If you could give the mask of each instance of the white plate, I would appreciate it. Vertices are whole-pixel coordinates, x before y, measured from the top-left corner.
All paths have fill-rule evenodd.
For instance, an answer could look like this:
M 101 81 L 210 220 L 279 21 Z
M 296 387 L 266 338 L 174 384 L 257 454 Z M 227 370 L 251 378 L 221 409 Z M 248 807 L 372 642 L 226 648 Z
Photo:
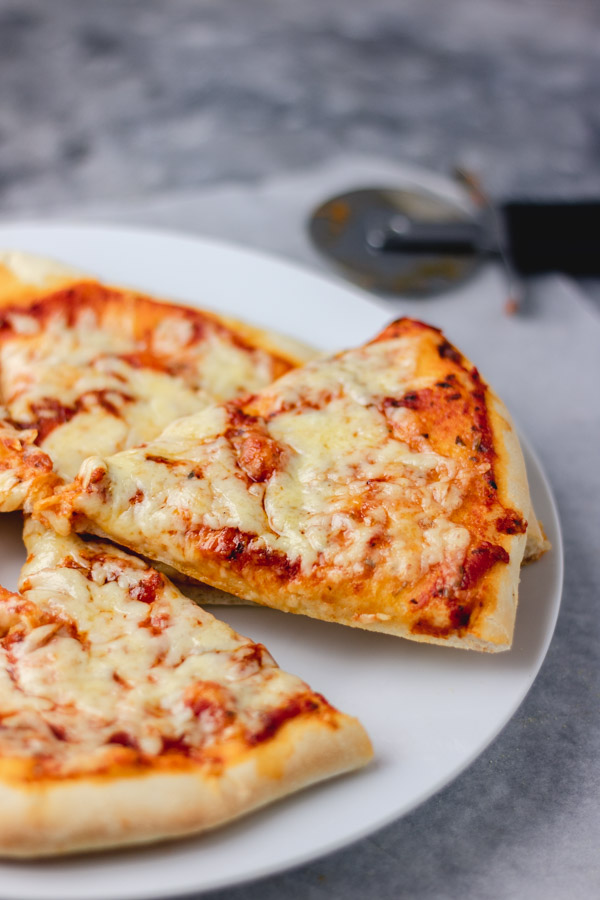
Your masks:
M 319 785 L 215 832 L 196 838 L 148 848 L 44 862 L 0 864 L 0 898 L 53 900 L 163 897 L 221 887 L 283 870 L 353 842 L 414 808 L 460 773 L 487 746 L 514 713 L 533 682 L 546 653 L 558 613 L 562 581 L 562 551 L 558 519 L 549 487 L 536 458 L 526 449 L 532 496 L 554 549 L 540 561 L 524 569 L 514 650 L 500 655 L 482 655 L 404 641 L 262 609 L 221 609 L 216 612 L 242 632 L 265 643 L 283 667 L 300 675 L 342 709 L 359 717 L 372 737 L 376 755 L 374 763 L 361 772 Z M 0 247 L 28 250 L 55 257 L 115 281 L 205 305 L 275 328 L 327 349 L 359 344 L 377 332 L 391 316 L 361 293 L 261 254 L 179 235 L 108 227 L 25 224 L 0 228 Z M 23 559 L 17 514 L 0 520 L 0 582 L 14 588 Z

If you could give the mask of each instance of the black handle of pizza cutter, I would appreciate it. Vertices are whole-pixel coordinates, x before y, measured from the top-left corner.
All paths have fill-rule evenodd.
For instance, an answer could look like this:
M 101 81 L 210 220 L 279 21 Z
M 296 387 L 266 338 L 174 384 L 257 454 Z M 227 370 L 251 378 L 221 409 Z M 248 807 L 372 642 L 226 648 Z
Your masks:
M 593 201 L 571 202 L 531 202 L 518 200 L 502 204 L 497 209 L 502 224 L 503 248 L 514 268 L 520 275 L 532 275 L 556 271 L 580 277 L 592 277 L 600 275 L 600 202 Z M 460 256 L 500 254 L 500 245 L 490 238 L 489 230 L 479 222 L 414 223 L 399 216 L 391 219 L 385 231 L 376 229 L 367 234 L 367 241 L 373 249 L 388 253 L 435 254 Z
M 516 270 L 523 275 L 531 275 L 554 271 L 581 277 L 594 277 L 600 275 L 600 201 L 566 202 L 542 202 L 510 201 L 500 207 L 505 227 L 506 249 Z

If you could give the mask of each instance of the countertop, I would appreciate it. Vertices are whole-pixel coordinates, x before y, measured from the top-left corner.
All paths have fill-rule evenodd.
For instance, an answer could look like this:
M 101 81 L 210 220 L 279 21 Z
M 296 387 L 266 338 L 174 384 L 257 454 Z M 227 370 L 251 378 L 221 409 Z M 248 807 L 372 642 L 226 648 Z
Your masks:
M 492 194 L 526 193 L 575 196 L 600 190 L 599 32 L 600 8 L 593 0 L 436 0 L 306 0 L 285 4 L 268 0 L 110 0 L 99 4 L 76 0 L 0 0 L 0 214 L 52 211 L 106 197 L 130 198 L 233 180 L 251 180 L 318 163 L 342 151 L 380 155 L 444 171 L 458 162 L 479 170 Z
M 458 163 L 476 168 L 493 196 L 574 197 L 600 195 L 599 8 L 592 0 L 541 2 L 502 0 L 457 0 L 453 3 L 386 0 L 308 0 L 286 5 L 264 0 L 81 3 L 77 0 L 0 0 L 0 219 L 72 216 L 139 221 L 149 208 L 148 221 L 217 234 L 227 232 L 227 192 L 263 190 L 274 196 L 287 177 L 352 156 L 404 161 L 445 172 Z M 536 409 L 531 428 L 554 488 L 564 528 L 566 563 L 564 599 L 555 636 L 538 679 L 517 714 L 490 747 L 454 782 L 408 816 L 354 846 L 303 867 L 248 886 L 210 893 L 210 900 L 361 898 L 428 900 L 491 900 L 600 897 L 600 764 L 598 567 L 600 479 L 597 466 L 600 412 L 594 390 L 557 410 Z M 237 240 L 318 263 L 278 237 L 271 219 L 258 237 L 240 220 L 229 225 Z M 565 333 L 565 357 L 557 362 L 575 392 L 581 387 L 574 364 L 580 352 Z M 591 308 L 584 351 L 600 356 L 597 313 Z M 194 199 L 212 195 L 216 217 L 213 229 L 207 213 L 193 218 Z M 543 280 L 533 290 L 538 306 L 546 288 Z M 584 371 L 600 377 L 593 360 Z

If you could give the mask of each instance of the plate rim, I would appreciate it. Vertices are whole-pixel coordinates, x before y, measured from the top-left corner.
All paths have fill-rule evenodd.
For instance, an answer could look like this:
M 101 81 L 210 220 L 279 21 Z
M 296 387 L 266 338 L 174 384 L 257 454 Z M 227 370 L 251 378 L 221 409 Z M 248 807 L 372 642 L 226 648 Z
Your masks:
M 0 219 L 0 240 L 4 231 L 35 229 L 58 230 L 62 228 L 70 228 L 88 231 L 104 231 L 111 235 L 120 231 L 123 235 L 156 237 L 191 243 L 199 243 L 218 250 L 233 251 L 248 258 L 258 258 L 271 265 L 294 270 L 309 278 L 327 283 L 351 294 L 357 299 L 368 304 L 380 312 L 387 309 L 389 304 L 384 298 L 364 290 L 358 285 L 345 279 L 333 268 L 325 270 L 318 269 L 318 256 L 315 260 L 315 267 L 286 255 L 239 243 L 235 240 L 228 241 L 221 238 L 189 231 L 184 228 L 160 226 L 143 224 L 118 223 L 114 224 L 100 219 L 97 221 L 62 218 L 33 218 L 13 221 Z M 12 247 L 0 248 L 0 250 L 19 250 Z M 391 309 L 390 316 L 394 316 Z

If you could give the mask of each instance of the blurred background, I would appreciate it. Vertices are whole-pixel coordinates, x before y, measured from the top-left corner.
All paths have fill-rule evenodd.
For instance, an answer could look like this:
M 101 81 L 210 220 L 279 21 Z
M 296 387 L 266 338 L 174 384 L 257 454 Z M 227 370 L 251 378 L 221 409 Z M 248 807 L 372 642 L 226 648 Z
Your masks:
M 267 0 L 135 0 L 0 0 L 0 216 L 47 214 L 113 198 L 123 204 L 143 197 L 228 182 L 253 180 L 312 166 L 346 151 L 415 163 L 443 172 L 458 162 L 478 171 L 492 195 L 578 196 L 600 194 L 599 3 L 593 0 L 305 0 L 288 3 Z

